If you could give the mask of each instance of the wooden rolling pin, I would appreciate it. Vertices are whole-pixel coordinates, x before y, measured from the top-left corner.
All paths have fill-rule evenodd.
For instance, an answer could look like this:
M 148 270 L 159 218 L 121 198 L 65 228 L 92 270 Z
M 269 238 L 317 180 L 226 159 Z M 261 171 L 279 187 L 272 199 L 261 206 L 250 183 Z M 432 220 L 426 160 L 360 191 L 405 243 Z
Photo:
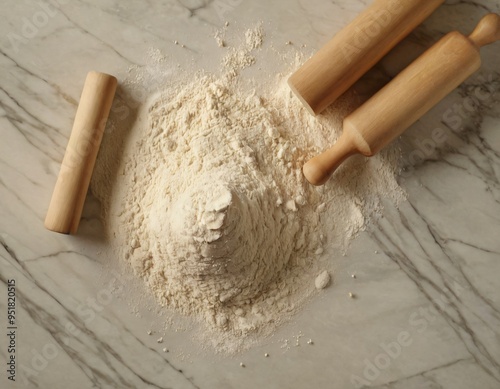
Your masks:
M 329 42 L 300 68 L 289 80 L 290 87 L 313 115 L 319 114 L 345 92 L 393 48 L 442 4 L 445 0 L 375 0 L 372 5 L 359 15 L 356 19 L 343 29 Z
M 45 227 L 52 231 L 67 234 L 73 234 L 77 232 L 88 188 L 105 127 L 117 86 L 117 79 L 110 75 L 91 71 L 87 76 L 74 122 L 71 134 L 45 220 Z
M 449 33 L 402 72 L 380 91 L 358 109 L 346 118 L 343 123 L 343 134 L 332 148 L 307 162 L 303 168 L 304 175 L 312 185 L 323 185 L 345 159 L 357 153 L 367 156 L 372 156 L 397 137 L 481 67 L 480 48 L 500 39 L 500 15 L 490 14 L 483 18 L 469 38 L 457 32 Z

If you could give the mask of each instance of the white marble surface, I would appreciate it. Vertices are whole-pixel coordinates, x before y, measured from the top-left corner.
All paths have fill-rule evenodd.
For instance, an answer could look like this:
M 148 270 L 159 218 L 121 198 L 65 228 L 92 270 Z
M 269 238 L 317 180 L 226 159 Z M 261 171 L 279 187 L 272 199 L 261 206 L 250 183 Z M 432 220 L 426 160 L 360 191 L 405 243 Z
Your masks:
M 92 0 L 24 1 L 2 2 L 0 74 L 0 328 L 6 332 L 7 279 L 17 280 L 17 383 L 6 379 L 7 336 L 0 339 L 0 387 L 77 388 L 350 388 L 365 386 L 390 389 L 410 388 L 483 389 L 500 387 L 500 44 L 483 49 L 483 68 L 404 135 L 400 144 L 413 158 L 400 180 L 410 197 L 398 210 L 388 203 L 383 215 L 354 242 L 346 258 L 337 258 L 335 285 L 306 307 L 292 324 L 286 325 L 266 344 L 236 357 L 217 357 L 199 351 L 186 334 L 166 334 L 165 342 L 173 352 L 163 353 L 153 337 L 146 335 L 155 315 L 135 316 L 120 293 L 109 294 L 111 289 L 127 288 L 109 274 L 102 275 L 102 251 L 105 247 L 98 218 L 100 205 L 89 196 L 78 236 L 63 236 L 43 230 L 43 221 L 68 138 L 85 73 L 91 69 L 109 72 L 123 79 L 130 65 L 144 65 L 148 48 L 157 47 L 179 63 L 207 69 L 216 68 L 219 58 L 212 32 L 227 20 L 242 29 L 263 20 L 270 41 L 280 45 L 288 39 L 313 51 L 361 11 L 370 0 L 294 0 L 290 1 L 238 0 L 156 0 L 142 1 Z M 451 1 L 441 8 L 367 76 L 364 86 L 376 86 L 388 79 L 442 35 L 454 29 L 468 33 L 487 11 L 500 12 L 500 4 L 495 0 Z M 446 137 L 429 151 L 417 153 L 436 127 L 444 128 Z M 296 336 L 300 330 L 304 335 L 301 345 L 284 352 L 278 339 Z M 127 91 L 121 87 L 117 97 L 126 101 Z M 352 290 L 359 298 L 352 300 L 344 297 Z M 312 338 L 316 344 L 308 346 L 304 339 Z M 183 49 L 172 41 L 177 40 L 188 47 Z M 357 280 L 350 278 L 350 272 L 357 272 Z M 261 74 L 274 71 L 263 67 Z

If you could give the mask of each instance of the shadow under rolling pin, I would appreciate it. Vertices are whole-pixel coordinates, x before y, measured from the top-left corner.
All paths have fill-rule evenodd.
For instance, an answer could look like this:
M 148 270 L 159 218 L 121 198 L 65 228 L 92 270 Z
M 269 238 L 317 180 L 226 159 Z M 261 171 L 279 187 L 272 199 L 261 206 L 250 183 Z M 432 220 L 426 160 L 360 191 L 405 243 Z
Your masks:
M 472 34 L 467 37 L 458 32 L 449 33 L 397 76 L 387 85 L 353 113 L 346 117 L 343 123 L 343 133 L 334 146 L 305 164 L 303 170 L 306 179 L 313 185 L 323 185 L 341 164 L 349 157 L 355 154 L 371 157 L 400 135 L 481 67 L 480 48 L 500 39 L 500 16 L 496 14 L 488 14 L 480 22 Z

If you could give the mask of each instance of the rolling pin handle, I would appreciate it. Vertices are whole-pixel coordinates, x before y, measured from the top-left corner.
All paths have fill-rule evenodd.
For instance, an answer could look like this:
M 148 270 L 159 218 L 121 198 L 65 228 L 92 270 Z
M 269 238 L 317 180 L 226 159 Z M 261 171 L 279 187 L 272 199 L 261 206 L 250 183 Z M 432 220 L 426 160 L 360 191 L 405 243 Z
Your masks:
M 500 15 L 492 13 L 490 13 L 483 18 L 478 25 L 474 31 L 469 37 L 478 47 L 482 47 L 493 43 L 500 40 Z
M 328 150 L 308 161 L 303 167 L 303 173 L 305 178 L 314 186 L 320 186 L 325 184 L 329 178 L 345 160 L 351 156 L 360 152 L 356 145 L 356 141 L 348 132 L 344 132 L 337 142 Z

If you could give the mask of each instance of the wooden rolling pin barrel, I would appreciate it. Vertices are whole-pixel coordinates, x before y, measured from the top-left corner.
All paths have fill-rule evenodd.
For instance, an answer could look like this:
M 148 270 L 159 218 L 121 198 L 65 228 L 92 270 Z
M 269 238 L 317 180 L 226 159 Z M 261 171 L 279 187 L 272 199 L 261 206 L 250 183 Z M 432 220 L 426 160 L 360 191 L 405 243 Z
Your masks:
M 303 168 L 304 176 L 313 185 L 323 185 L 346 158 L 357 153 L 367 156 L 372 156 L 401 134 L 439 102 L 481 67 L 480 48 L 500 39 L 500 15 L 490 14 L 483 18 L 473 33 L 468 37 L 456 32 L 449 33 L 397 76 L 387 85 L 353 113 L 346 117 L 343 123 L 343 134 L 332 148 L 307 162 Z
M 116 89 L 117 85 L 117 79 L 110 75 L 91 71 L 87 76 L 69 140 L 45 220 L 45 227 L 52 231 L 67 234 L 75 234 L 78 228 L 84 204 L 92 173 Z
M 440 6 L 445 0 L 376 0 L 368 8 L 337 34 L 296 72 L 291 76 L 288 82 L 290 87 L 313 115 L 319 114 L 345 92 L 381 59 Z

